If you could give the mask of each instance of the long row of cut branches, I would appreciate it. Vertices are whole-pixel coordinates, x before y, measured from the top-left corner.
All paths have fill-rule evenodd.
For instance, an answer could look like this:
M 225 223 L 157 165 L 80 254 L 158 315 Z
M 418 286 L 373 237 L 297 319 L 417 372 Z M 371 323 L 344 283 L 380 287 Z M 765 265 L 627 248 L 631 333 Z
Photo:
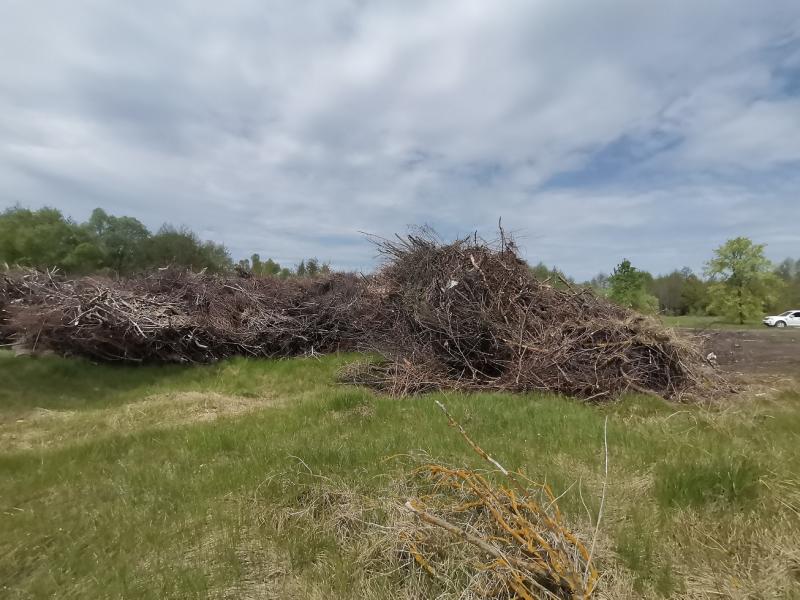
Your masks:
M 443 389 L 469 390 L 554 391 L 594 400 L 610 399 L 629 389 L 673 398 L 710 389 L 715 381 L 695 341 L 678 336 L 656 321 L 608 302 L 587 290 L 557 287 L 534 278 L 512 241 L 502 234 L 494 245 L 473 236 L 444 244 L 428 233 L 377 242 L 385 261 L 375 274 L 366 277 L 338 274 L 315 279 L 238 278 L 170 271 L 118 281 L 101 278 L 63 279 L 48 273 L 25 272 L 4 276 L 0 297 L 0 336 L 22 348 L 86 356 L 97 360 L 207 362 L 231 356 L 286 356 L 360 348 L 380 355 L 380 362 L 357 366 L 342 375 L 346 381 L 371 385 L 396 395 Z
M 5 276 L 6 293 L 4 332 L 20 347 L 83 356 L 105 361 L 208 362 L 235 355 L 254 356 L 289 356 L 351 348 L 355 343 L 360 287 L 356 276 L 339 274 L 313 280 L 265 278 L 225 278 L 203 274 L 166 270 L 149 276 L 118 281 L 102 278 L 62 279 L 51 273 L 25 272 Z

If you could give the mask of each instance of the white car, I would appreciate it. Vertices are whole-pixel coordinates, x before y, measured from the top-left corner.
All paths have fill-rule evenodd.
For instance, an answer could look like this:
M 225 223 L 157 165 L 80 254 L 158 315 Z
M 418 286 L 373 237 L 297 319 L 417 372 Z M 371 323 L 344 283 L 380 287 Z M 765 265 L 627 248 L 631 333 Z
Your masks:
M 776 316 L 768 316 L 763 319 L 763 324 L 769 327 L 785 328 L 786 327 L 800 327 L 800 310 L 790 310 Z

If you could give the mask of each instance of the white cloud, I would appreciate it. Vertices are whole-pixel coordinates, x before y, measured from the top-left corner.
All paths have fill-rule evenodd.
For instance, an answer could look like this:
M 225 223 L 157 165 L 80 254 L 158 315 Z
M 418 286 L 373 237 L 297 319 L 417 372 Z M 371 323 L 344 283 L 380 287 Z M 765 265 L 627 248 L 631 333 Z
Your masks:
M 96 1 L 27 3 L 12 1 L 0 26 L 0 186 L 3 204 L 55 205 L 80 219 L 99 203 L 112 212 L 132 214 L 154 227 L 164 221 L 185 224 L 222 240 L 239 256 L 257 251 L 289 263 L 314 254 L 347 267 L 369 267 L 373 253 L 358 230 L 387 235 L 416 223 L 429 223 L 448 233 L 491 228 L 499 215 L 528 238 L 531 259 L 542 258 L 582 277 L 612 266 L 625 252 L 655 271 L 701 261 L 715 239 L 737 230 L 774 244 L 773 251 L 800 254 L 800 242 L 790 220 L 770 221 L 762 209 L 787 211 L 797 224 L 796 171 L 800 158 L 800 77 L 796 65 L 800 44 L 800 11 L 793 1 L 772 2 L 768 11 L 750 2 L 529 2 L 493 3 L 457 0 L 387 4 L 340 1 L 316 3 L 246 1 L 113 4 Z
M 702 124 L 703 130 L 692 137 L 683 153 L 683 158 L 692 165 L 712 165 L 730 166 L 748 169 L 768 169 L 800 162 L 800 98 L 774 100 L 757 100 L 730 113 Z

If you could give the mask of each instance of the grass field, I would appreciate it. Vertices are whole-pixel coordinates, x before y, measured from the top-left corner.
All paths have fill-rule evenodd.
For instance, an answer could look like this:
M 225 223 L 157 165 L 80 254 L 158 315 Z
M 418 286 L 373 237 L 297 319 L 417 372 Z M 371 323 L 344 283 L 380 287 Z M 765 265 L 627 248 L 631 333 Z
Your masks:
M 393 598 L 442 592 L 412 565 L 395 572 L 358 561 L 380 521 L 342 537 L 335 497 L 370 498 L 393 510 L 392 483 L 403 479 L 410 468 L 409 452 L 422 451 L 454 464 L 481 465 L 432 403 L 439 398 L 485 448 L 506 465 L 553 484 L 572 527 L 590 539 L 603 482 L 603 424 L 607 415 L 610 470 L 604 516 L 597 544 L 598 567 L 605 572 L 602 595 L 615 598 L 666 597 L 681 594 L 693 597 L 800 598 L 800 389 L 760 389 L 716 407 L 676 405 L 650 397 L 630 396 L 608 406 L 588 406 L 571 399 L 544 395 L 437 395 L 398 400 L 335 384 L 335 371 L 354 356 L 278 361 L 233 360 L 208 367 L 113 367 L 51 357 L 32 359 L 0 355 L 0 598 Z
M 662 323 L 670 327 L 701 329 L 766 329 L 760 319 L 749 321 L 743 324 L 736 323 L 728 321 L 721 317 L 707 316 L 695 316 L 688 315 L 684 316 L 661 316 Z

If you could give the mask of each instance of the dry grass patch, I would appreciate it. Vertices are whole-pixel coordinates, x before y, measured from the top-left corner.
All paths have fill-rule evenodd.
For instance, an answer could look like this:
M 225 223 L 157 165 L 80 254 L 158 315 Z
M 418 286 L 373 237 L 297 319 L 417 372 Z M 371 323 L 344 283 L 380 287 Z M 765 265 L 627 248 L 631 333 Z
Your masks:
M 331 536 L 338 549 L 354 565 L 355 579 L 366 597 L 378 597 L 381 589 L 388 585 L 405 598 L 457 598 L 467 600 L 588 599 L 597 590 L 601 575 L 593 562 L 605 494 L 605 485 L 592 536 L 591 515 L 587 532 L 577 533 L 559 509 L 557 498 L 548 484 L 535 483 L 519 472 L 508 471 L 474 442 L 441 404 L 437 402 L 469 447 L 491 467 L 491 471 L 449 466 L 424 455 L 405 455 L 407 476 L 390 480 L 388 485 L 368 495 L 331 478 L 315 474 L 302 459 L 297 459 L 305 470 L 275 478 L 278 485 L 293 500 L 283 510 L 272 513 L 271 528 L 295 544 L 298 531 L 316 538 Z M 313 564 L 325 567 L 326 559 L 317 557 Z
M 283 401 L 268 397 L 253 398 L 210 392 L 187 391 L 154 394 L 142 400 L 107 408 L 85 411 L 35 408 L 18 416 L 15 422 L 0 423 L 0 442 L 6 450 L 24 450 L 54 448 L 96 439 L 97 437 L 129 433 L 150 429 L 172 428 L 189 424 L 209 422 L 225 417 L 235 416 L 269 407 L 281 406 Z

